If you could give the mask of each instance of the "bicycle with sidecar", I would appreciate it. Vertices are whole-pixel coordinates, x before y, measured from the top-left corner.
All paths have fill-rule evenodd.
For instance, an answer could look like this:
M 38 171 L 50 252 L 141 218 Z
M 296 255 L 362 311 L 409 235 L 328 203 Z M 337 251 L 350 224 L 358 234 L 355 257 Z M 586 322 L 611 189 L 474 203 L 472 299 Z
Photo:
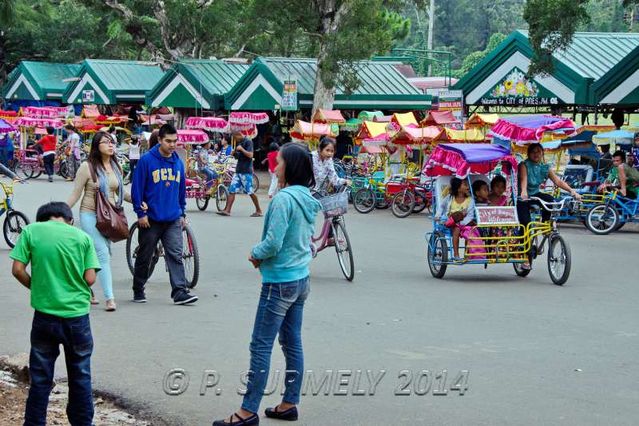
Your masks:
M 556 224 L 556 218 L 570 200 L 566 198 L 556 202 L 548 203 L 538 200 L 545 209 L 552 212 L 551 220 L 547 222 L 533 220 L 526 226 L 521 225 L 518 220 L 516 207 L 517 199 L 513 188 L 517 187 L 516 174 L 517 162 L 508 149 L 497 145 L 479 144 L 440 144 L 435 149 L 425 166 L 424 173 L 434 178 L 434 203 L 439 206 L 443 201 L 444 188 L 448 186 L 452 177 L 468 179 L 471 189 L 473 180 L 490 178 L 497 166 L 509 177 L 513 206 L 475 206 L 476 225 L 471 226 L 465 244 L 459 244 L 464 253 L 461 259 L 454 259 L 452 247 L 452 232 L 445 224 L 445 218 L 434 218 L 433 231 L 426 234 L 427 242 L 427 256 L 430 272 L 434 278 L 443 278 L 449 266 L 459 266 L 471 264 L 487 266 L 493 264 L 512 264 L 516 274 L 523 278 L 530 273 L 533 261 L 548 250 L 547 262 L 550 278 L 555 285 L 562 285 L 569 279 L 571 264 L 571 252 L 568 244 L 560 234 Z

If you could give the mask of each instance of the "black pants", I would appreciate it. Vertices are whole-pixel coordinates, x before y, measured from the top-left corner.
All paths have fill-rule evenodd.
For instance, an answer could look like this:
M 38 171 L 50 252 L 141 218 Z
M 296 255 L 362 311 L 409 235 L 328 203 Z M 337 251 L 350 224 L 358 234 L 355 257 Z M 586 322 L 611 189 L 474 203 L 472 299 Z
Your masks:
M 54 166 L 55 154 L 48 154 L 50 155 L 43 156 L 43 161 L 46 175 L 47 174 L 51 178 L 54 174 Z
M 519 221 L 523 226 L 527 226 L 531 220 L 530 211 L 531 207 L 535 205 L 541 207 L 541 213 L 543 221 L 548 221 L 552 213 L 543 208 L 543 206 L 538 201 L 529 199 L 525 201 L 518 200 L 517 205 L 517 210 Z M 537 193 L 531 197 L 536 197 L 541 199 L 546 202 L 554 202 L 555 200 L 550 194 L 542 193 Z
M 134 171 L 137 165 L 138 161 L 137 159 L 131 159 L 130 161 L 129 159 L 130 173 L 130 180 L 132 183 Z
M 182 258 L 183 246 L 183 240 L 181 220 L 179 219 L 173 222 L 157 222 L 150 220 L 150 228 L 139 228 L 138 237 L 139 250 L 135 261 L 133 289 L 134 293 L 139 293 L 144 291 L 144 287 L 149 277 L 149 268 L 152 257 L 159 241 L 161 241 L 164 249 L 164 253 L 165 261 L 168 267 L 171 287 L 172 286 L 171 297 L 175 298 L 177 294 L 187 291 L 187 286 L 185 272 Z

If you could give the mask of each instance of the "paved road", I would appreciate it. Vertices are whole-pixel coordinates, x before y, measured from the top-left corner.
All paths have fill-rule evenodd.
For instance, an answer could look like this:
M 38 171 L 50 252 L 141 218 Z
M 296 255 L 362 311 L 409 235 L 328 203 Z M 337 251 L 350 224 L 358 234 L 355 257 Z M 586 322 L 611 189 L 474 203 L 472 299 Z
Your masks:
M 305 309 L 304 332 L 306 367 L 320 376 L 325 370 L 353 370 L 347 396 L 332 394 L 303 397 L 300 425 L 365 425 L 398 424 L 441 425 L 635 424 L 639 413 L 638 363 L 639 328 L 637 272 L 638 228 L 599 238 L 577 225 L 561 228 L 573 250 L 573 272 L 565 287 L 551 285 L 545 266 L 536 268 L 527 279 L 516 278 L 510 266 L 450 268 L 445 280 L 434 280 L 427 271 L 423 235 L 431 226 L 423 214 L 400 221 L 384 210 L 364 216 L 352 211 L 346 219 L 356 253 L 356 281 L 350 284 L 342 280 L 333 251 L 321 253 L 312 266 L 312 292 Z M 94 387 L 119 395 L 130 403 L 177 425 L 205 425 L 237 408 L 241 400 L 236 391 L 249 359 L 248 345 L 259 291 L 259 277 L 246 260 L 250 248 L 259 238 L 263 220 L 250 217 L 250 200 L 240 197 L 233 218 L 218 217 L 210 211 L 198 212 L 193 202 L 188 205 L 202 255 L 202 277 L 196 291 L 201 299 L 195 307 L 180 307 L 170 304 L 167 274 L 157 271 L 148 286 L 146 306 L 129 303 L 131 279 L 124 260 L 124 243 L 113 246 L 113 265 L 118 312 L 106 314 L 101 306 L 91 312 L 96 345 L 93 360 Z M 0 245 L 0 281 L 4 289 L 0 304 L 0 353 L 27 352 L 30 312 L 27 294 L 11 277 L 7 249 Z M 441 388 L 439 379 L 425 395 L 416 395 L 411 382 L 411 396 L 395 396 L 395 390 L 408 379 L 398 377 L 401 370 L 412 370 L 415 382 L 423 369 L 435 374 L 448 370 L 447 388 L 460 370 L 470 370 L 466 395 L 450 390 L 447 396 L 433 396 L 433 389 Z M 16 188 L 16 205 L 33 218 L 38 204 L 50 200 L 64 200 L 71 189 L 68 183 L 40 181 Z M 169 397 L 163 390 L 163 375 L 172 368 L 182 368 L 190 373 L 190 385 L 182 395 Z M 220 396 L 212 389 L 200 397 L 201 378 L 205 369 L 218 371 Z M 369 387 L 365 370 L 386 371 L 373 395 L 352 395 Z M 281 352 L 275 348 L 272 368 L 284 369 Z M 263 407 L 278 402 L 278 393 L 265 397 Z M 353 384 L 357 370 L 364 370 L 359 387 Z M 423 376 L 418 389 L 423 390 L 427 381 Z M 280 424 L 264 419 L 263 424 Z M 57 373 L 65 374 L 61 363 Z

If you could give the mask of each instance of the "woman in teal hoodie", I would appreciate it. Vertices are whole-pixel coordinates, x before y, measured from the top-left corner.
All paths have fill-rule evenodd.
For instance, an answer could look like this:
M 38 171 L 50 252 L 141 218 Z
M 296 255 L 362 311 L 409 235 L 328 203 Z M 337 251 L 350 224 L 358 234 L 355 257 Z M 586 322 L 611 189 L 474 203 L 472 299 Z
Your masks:
M 266 409 L 265 413 L 267 417 L 296 421 L 298 414 L 296 406 L 299 402 L 304 369 L 301 335 L 302 316 L 304 303 L 310 291 L 309 276 L 309 264 L 312 258 L 310 243 L 314 228 L 315 218 L 322 205 L 311 195 L 309 188 L 314 186 L 311 154 L 304 145 L 290 143 L 282 146 L 277 158 L 276 174 L 282 189 L 271 201 L 265 219 L 261 242 L 252 249 L 249 260 L 261 273 L 263 283 L 250 346 L 251 358 L 246 392 L 241 409 L 226 419 L 215 421 L 213 426 L 232 425 L 250 426 L 259 424 L 258 410 L 268 378 L 271 354 L 275 338 L 277 334 L 286 360 L 285 392 L 282 401 L 278 406 Z

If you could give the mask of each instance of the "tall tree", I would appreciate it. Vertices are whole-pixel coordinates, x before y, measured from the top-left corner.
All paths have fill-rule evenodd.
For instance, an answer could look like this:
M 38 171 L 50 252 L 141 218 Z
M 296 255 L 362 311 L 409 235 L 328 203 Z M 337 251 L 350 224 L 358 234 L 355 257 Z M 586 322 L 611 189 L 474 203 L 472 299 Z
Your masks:
M 299 28 L 307 40 L 309 53 L 317 58 L 317 72 L 315 80 L 313 110 L 320 108 L 332 109 L 336 88 L 340 86 L 347 91 L 352 90 L 358 86 L 356 61 L 368 58 L 375 53 L 388 51 L 393 40 L 404 37 L 409 29 L 409 21 L 392 12 L 400 5 L 399 1 L 385 0 L 267 0 L 262 2 L 264 15 L 278 22 L 286 28 L 290 26 Z M 288 25 L 277 19 L 277 15 L 286 15 L 289 19 Z
M 527 0 L 524 10 L 524 18 L 529 26 L 529 38 L 534 51 L 534 56 L 529 71 L 530 75 L 551 73 L 552 69 L 552 55 L 555 51 L 567 48 L 572 41 L 574 33 L 579 29 L 593 22 L 591 13 L 599 12 L 603 9 L 592 8 L 592 2 L 588 0 Z M 615 6 L 630 7 L 639 4 L 639 0 L 614 0 Z M 613 30 L 612 26 L 608 29 Z

